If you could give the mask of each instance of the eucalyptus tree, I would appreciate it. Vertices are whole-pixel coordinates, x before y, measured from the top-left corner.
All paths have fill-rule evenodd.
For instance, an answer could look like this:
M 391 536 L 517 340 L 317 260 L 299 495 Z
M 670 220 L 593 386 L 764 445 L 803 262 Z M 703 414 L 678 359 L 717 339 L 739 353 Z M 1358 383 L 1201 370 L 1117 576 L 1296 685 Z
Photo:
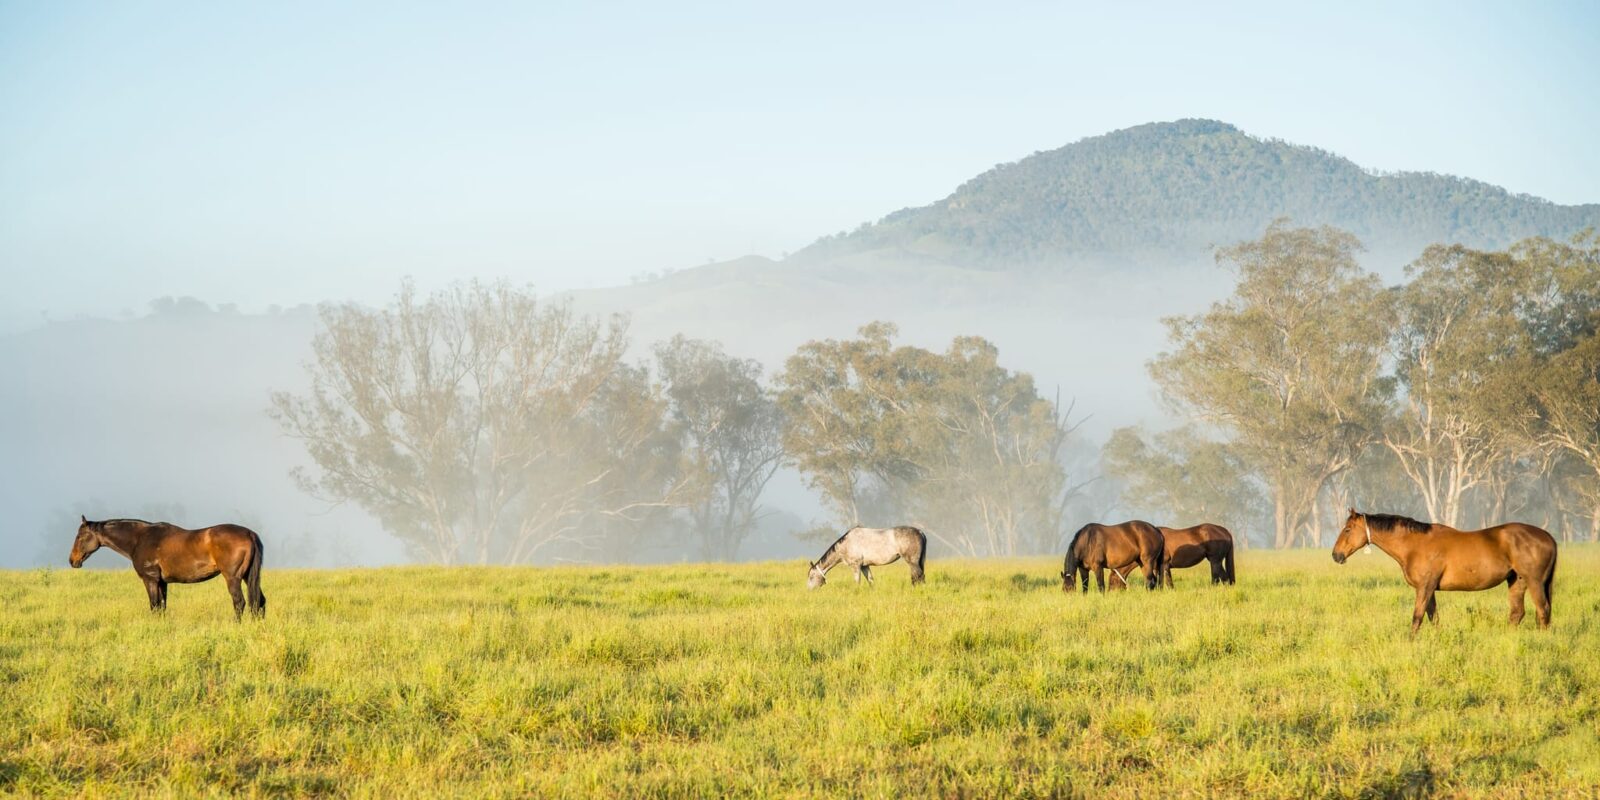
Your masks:
M 664 384 L 673 419 L 683 438 L 682 450 L 687 472 L 701 484 L 696 500 L 686 505 L 692 534 L 699 540 L 703 558 L 732 560 L 760 517 L 760 501 L 763 491 L 783 461 L 781 414 L 771 393 L 762 385 L 762 366 L 754 360 L 731 357 L 717 343 L 688 339 L 680 335 L 656 347 L 657 374 Z
M 809 484 L 823 495 L 842 524 L 910 521 L 949 548 L 970 555 L 1021 553 L 1054 546 L 1060 536 L 1064 504 L 1073 492 L 1061 462 L 1062 449 L 1074 429 L 1065 411 L 1039 394 L 1030 376 L 1000 367 L 998 349 L 977 337 L 959 337 L 942 353 L 894 344 L 895 326 L 880 322 L 863 327 L 855 339 L 814 341 L 800 347 L 777 377 L 779 405 L 785 415 L 784 447 Z
M 504 561 L 527 562 L 556 550 L 579 559 L 595 553 L 609 529 L 643 522 L 651 511 L 681 502 L 684 483 L 675 473 L 676 457 L 664 399 L 643 370 L 626 365 L 627 326 L 620 316 L 603 321 L 577 315 L 566 305 L 543 305 L 529 292 L 503 284 L 466 284 L 421 298 L 408 282 L 390 307 L 374 310 L 351 305 L 324 306 L 308 366 L 308 394 L 274 393 L 270 412 L 287 434 L 303 441 L 314 468 L 295 471 L 305 490 L 335 502 L 354 502 L 371 513 L 416 556 L 443 563 Z
M 1104 470 L 1122 483 L 1122 502 L 1133 514 L 1153 516 L 1172 527 L 1188 527 L 1205 521 L 1228 527 L 1241 543 L 1247 543 L 1250 532 L 1257 529 L 1267 505 L 1252 471 L 1232 445 L 1203 436 L 1193 425 L 1148 435 L 1131 426 L 1115 430 L 1102 449 Z
M 1383 442 L 1421 499 L 1427 519 L 1453 526 L 1460 525 L 1468 491 L 1483 485 L 1492 492 L 1507 479 L 1506 467 L 1517 462 L 1514 426 L 1506 424 L 1505 400 L 1495 395 L 1511 387 L 1519 368 L 1518 354 L 1526 351 L 1527 328 L 1518 317 L 1519 302 L 1533 289 L 1522 263 L 1507 252 L 1482 252 L 1459 246 L 1434 245 L 1406 270 L 1409 281 L 1395 290 L 1395 322 L 1391 344 L 1399 392 L 1396 415 L 1384 429 Z
M 1318 502 L 1326 483 L 1346 470 L 1378 434 L 1390 386 L 1381 369 L 1391 319 L 1386 296 L 1375 276 L 1362 270 L 1355 259 L 1361 243 L 1351 234 L 1331 227 L 1296 228 L 1279 219 L 1260 238 L 1218 250 L 1218 263 L 1238 270 L 1235 292 L 1203 313 L 1166 319 L 1172 349 L 1154 358 L 1149 369 L 1169 406 L 1226 434 L 1240 459 L 1263 479 L 1272 510 L 1275 545 L 1286 548 L 1300 540 L 1313 546 L 1319 542 Z

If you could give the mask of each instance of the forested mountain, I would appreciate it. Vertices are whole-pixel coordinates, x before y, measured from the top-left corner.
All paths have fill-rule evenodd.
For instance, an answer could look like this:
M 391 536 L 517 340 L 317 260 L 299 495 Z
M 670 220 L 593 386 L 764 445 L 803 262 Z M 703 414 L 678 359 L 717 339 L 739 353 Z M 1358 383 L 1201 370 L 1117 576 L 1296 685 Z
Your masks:
M 1587 227 L 1600 226 L 1600 205 L 1563 206 L 1473 180 L 1429 173 L 1377 174 L 1327 151 L 1252 136 L 1224 122 L 1191 119 L 1143 125 L 1083 140 L 999 166 L 966 182 L 947 198 L 927 206 L 903 209 L 854 231 L 822 239 L 795 256 L 801 263 L 874 250 L 907 251 L 988 269 L 1025 265 L 1205 257 L 1213 246 L 1255 237 L 1275 218 L 1287 216 L 1300 224 L 1331 224 L 1353 232 L 1373 251 L 1411 256 L 1432 242 L 1457 242 L 1476 247 L 1498 247 L 1528 236 L 1566 237 Z

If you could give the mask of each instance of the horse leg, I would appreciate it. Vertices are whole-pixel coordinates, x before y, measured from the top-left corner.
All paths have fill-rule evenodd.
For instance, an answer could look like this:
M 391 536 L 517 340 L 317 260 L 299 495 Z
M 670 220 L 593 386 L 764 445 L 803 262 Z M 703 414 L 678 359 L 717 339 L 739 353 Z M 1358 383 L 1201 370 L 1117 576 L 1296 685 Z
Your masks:
M 869 587 L 874 585 L 874 579 L 869 565 L 862 565 L 859 572 L 866 577 Z
M 241 579 L 225 572 L 224 577 L 227 583 L 227 587 L 232 599 L 236 621 L 242 621 L 242 614 L 247 602 L 241 587 Z
M 163 592 L 160 579 L 141 576 L 146 587 L 151 612 L 159 612 L 163 610 L 164 606 Z
M 1223 582 L 1224 571 L 1221 556 L 1207 559 L 1210 566 L 1212 584 L 1217 585 Z
M 1529 582 L 1535 609 L 1536 617 L 1540 628 L 1549 628 L 1551 615 L 1551 600 L 1547 591 L 1545 582 L 1541 580 L 1534 580 Z
M 1428 619 L 1434 626 L 1438 625 L 1436 598 L 1436 593 L 1429 597 L 1426 609 L 1426 614 Z
M 1074 577 L 1078 579 L 1081 584 L 1081 592 L 1086 594 L 1089 590 L 1089 582 L 1090 572 L 1087 567 L 1079 567 L 1077 573 Z
M 1513 627 L 1519 626 L 1525 615 L 1525 594 L 1527 587 L 1527 580 L 1513 571 L 1508 577 L 1509 599 L 1510 612 L 1509 621 Z
M 858 564 L 853 566 L 854 576 L 854 581 L 858 586 L 862 577 L 862 566 Z
M 1098 589 L 1101 594 L 1105 593 L 1106 589 L 1106 584 L 1103 565 L 1099 565 L 1094 568 L 1094 572 Z
M 1417 588 L 1411 631 L 1413 638 L 1420 628 L 1422 621 L 1428 612 L 1428 607 L 1433 603 L 1433 595 L 1436 589 L 1439 579 L 1438 577 L 1431 577 L 1422 581 Z

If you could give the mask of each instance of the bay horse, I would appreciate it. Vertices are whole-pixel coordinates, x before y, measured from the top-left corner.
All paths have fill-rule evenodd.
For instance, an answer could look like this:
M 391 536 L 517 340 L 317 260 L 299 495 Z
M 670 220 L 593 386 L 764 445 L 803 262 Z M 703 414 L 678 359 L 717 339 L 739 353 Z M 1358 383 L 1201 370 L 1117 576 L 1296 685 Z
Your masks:
M 1164 560 L 1162 578 L 1165 588 L 1174 588 L 1172 570 L 1190 568 L 1203 561 L 1209 561 L 1212 585 L 1223 583 L 1231 585 L 1235 583 L 1234 542 L 1231 532 L 1223 526 L 1209 523 L 1182 529 L 1158 526 L 1164 540 Z M 1122 575 L 1114 575 L 1110 587 L 1115 590 L 1125 589 L 1127 585 Z
M 1161 531 L 1148 522 L 1133 520 L 1110 526 L 1092 522 L 1077 531 L 1068 547 L 1061 576 L 1063 592 L 1071 592 L 1075 576 L 1080 578 L 1083 593 L 1088 591 L 1089 572 L 1093 570 L 1099 591 L 1106 592 L 1105 569 L 1109 569 L 1125 584 L 1127 576 L 1136 565 L 1144 573 L 1147 590 L 1158 589 L 1165 562 L 1164 541 Z
M 226 524 L 191 530 L 162 522 L 153 523 L 134 519 L 90 521 L 80 516 L 81 522 L 69 556 L 70 567 L 80 568 L 88 557 L 103 545 L 130 559 L 136 573 L 144 583 L 152 612 L 165 610 L 168 583 L 200 583 L 222 574 L 232 597 L 236 619 L 241 619 L 247 600 L 240 583 L 248 584 L 248 606 L 254 616 L 265 616 L 266 599 L 260 588 L 263 544 L 255 532 L 241 526 Z
M 1425 616 L 1437 625 L 1435 592 L 1440 591 L 1481 591 L 1509 583 L 1510 623 L 1518 626 L 1524 615 L 1524 592 L 1531 589 L 1539 627 L 1550 625 L 1552 592 L 1557 558 L 1556 540 L 1544 529 L 1520 523 L 1508 523 L 1476 531 L 1462 531 L 1441 524 L 1421 522 L 1407 517 L 1381 514 L 1362 514 L 1352 508 L 1331 552 L 1334 561 L 1341 564 L 1363 546 L 1375 545 L 1397 561 L 1408 584 L 1417 590 L 1411 632 L 1415 636 Z
M 810 564 L 808 575 L 808 588 L 815 589 L 825 584 L 827 571 L 842 563 L 853 567 L 857 584 L 865 576 L 870 587 L 874 580 L 870 567 L 891 564 L 903 557 L 910 568 L 912 585 L 925 582 L 926 535 L 916 527 L 905 526 L 883 529 L 856 526 L 849 529 L 825 551 L 817 561 Z

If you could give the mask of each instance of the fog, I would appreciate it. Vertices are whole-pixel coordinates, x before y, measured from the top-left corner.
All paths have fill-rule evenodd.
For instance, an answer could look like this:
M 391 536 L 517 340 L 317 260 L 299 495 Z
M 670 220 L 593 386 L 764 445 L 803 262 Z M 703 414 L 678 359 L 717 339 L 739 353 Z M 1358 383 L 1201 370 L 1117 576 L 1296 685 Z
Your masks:
M 366 512 L 352 503 L 332 504 L 302 491 L 289 474 L 296 467 L 313 467 L 301 443 L 287 436 L 267 414 L 272 391 L 304 392 L 317 316 L 311 306 L 250 315 L 189 299 L 153 303 L 146 313 L 128 318 L 57 321 L 0 340 L 0 419 L 4 419 L 0 502 L 13 512 L 0 540 L 5 566 L 63 565 L 78 516 L 156 516 L 188 528 L 240 520 L 262 532 L 278 565 L 381 565 L 408 561 L 407 552 Z M 1192 310 L 1199 300 L 1226 291 L 1227 275 L 1206 264 L 1189 264 L 1133 280 L 1087 271 L 1071 280 L 1029 280 L 1001 272 L 952 269 L 913 272 L 905 266 L 873 262 L 810 270 L 759 260 L 682 270 L 654 281 L 547 298 L 596 316 L 619 312 L 630 317 L 630 360 L 648 359 L 650 345 L 679 334 L 720 341 L 731 355 L 760 360 L 771 376 L 800 344 L 813 339 L 851 337 L 861 325 L 876 320 L 896 322 L 904 343 L 941 351 L 957 335 L 982 335 L 999 346 L 1004 367 L 1032 372 L 1044 392 L 1075 402 L 1075 418 L 1088 418 L 1074 439 L 1080 459 L 1113 426 L 1164 419 L 1142 365 L 1162 346 L 1161 315 Z M 835 522 L 795 470 L 785 467 L 766 488 L 761 526 L 739 550 L 742 559 L 796 558 L 821 548 L 794 533 Z M 695 558 L 693 543 L 663 532 L 634 558 L 660 562 Z M 1078 466 L 1077 481 L 1096 468 L 1091 460 Z

